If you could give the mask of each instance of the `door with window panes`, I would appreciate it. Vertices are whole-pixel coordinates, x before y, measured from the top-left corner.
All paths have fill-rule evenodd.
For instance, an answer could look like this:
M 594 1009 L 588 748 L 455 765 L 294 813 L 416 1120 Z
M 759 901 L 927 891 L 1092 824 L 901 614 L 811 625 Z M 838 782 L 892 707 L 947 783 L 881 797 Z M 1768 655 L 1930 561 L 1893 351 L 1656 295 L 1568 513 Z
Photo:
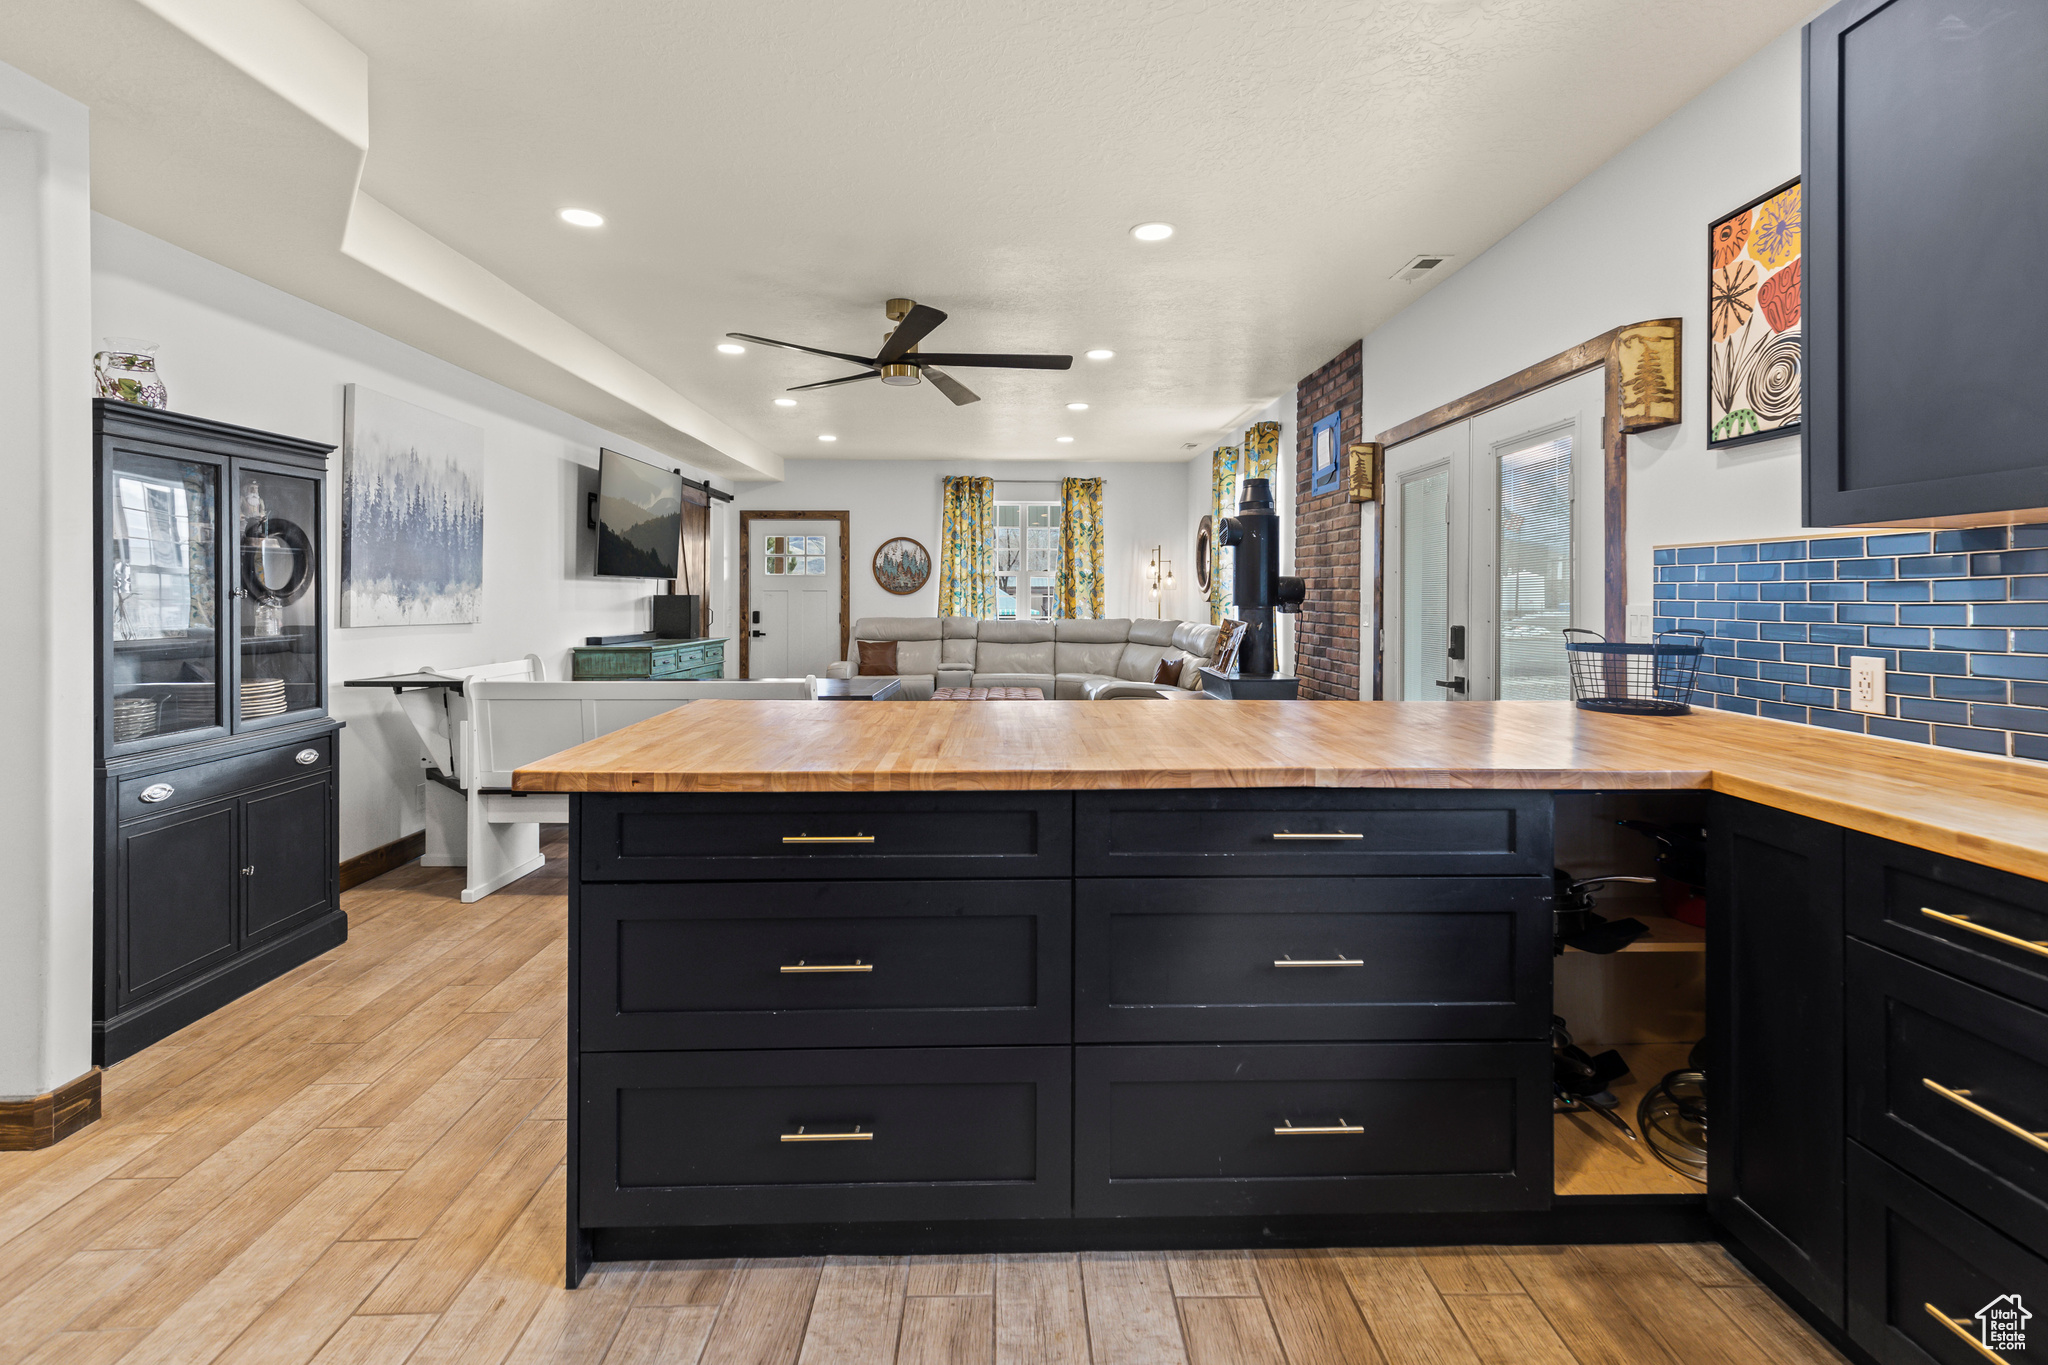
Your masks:
M 1061 504 L 1057 501 L 997 501 L 994 537 L 996 619 L 1011 620 L 1052 620 L 1058 616 L 1057 579 L 1061 541 Z
M 1406 700 L 1567 700 L 1571 687 L 1561 631 L 1572 626 L 1600 630 L 1604 615 L 1604 463 L 1599 440 L 1604 404 L 1604 372 L 1594 370 L 1390 448 L 1386 455 L 1383 659 L 1386 696 Z

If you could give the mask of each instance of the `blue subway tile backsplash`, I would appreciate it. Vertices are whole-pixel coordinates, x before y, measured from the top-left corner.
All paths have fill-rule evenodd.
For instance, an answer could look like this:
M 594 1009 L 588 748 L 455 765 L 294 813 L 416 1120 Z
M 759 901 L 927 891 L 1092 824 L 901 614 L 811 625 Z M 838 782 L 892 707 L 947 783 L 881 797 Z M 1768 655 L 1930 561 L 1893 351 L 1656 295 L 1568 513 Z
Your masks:
M 1710 639 L 1695 701 L 1703 706 L 1962 750 L 2048 762 L 2048 524 L 1661 547 L 1653 551 L 1657 630 L 1701 629 Z M 1889 716 L 1868 716 L 1847 710 L 1852 660 L 1876 656 L 1886 664 Z

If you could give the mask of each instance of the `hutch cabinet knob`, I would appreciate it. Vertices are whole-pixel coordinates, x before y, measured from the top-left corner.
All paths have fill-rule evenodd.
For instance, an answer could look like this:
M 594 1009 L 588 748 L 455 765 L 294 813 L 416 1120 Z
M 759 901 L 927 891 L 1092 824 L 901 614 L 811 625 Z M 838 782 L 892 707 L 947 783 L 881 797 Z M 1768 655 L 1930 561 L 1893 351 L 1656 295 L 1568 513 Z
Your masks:
M 301 765 L 310 765 L 320 760 L 320 751 L 315 748 L 307 748 L 299 751 L 294 755 L 295 762 Z
M 168 783 L 155 783 L 143 789 L 138 798 L 143 802 L 152 804 L 162 802 L 175 794 L 175 787 Z

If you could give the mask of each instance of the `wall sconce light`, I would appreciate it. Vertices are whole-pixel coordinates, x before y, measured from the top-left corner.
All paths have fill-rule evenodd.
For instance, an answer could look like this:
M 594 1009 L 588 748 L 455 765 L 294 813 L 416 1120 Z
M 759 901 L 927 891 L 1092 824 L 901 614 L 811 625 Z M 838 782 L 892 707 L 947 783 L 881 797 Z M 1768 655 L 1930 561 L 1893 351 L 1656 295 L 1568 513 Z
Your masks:
M 1377 467 L 1383 448 L 1378 442 L 1356 442 L 1348 446 L 1348 462 L 1347 479 L 1349 500 L 1354 503 L 1373 502 L 1377 497 Z
M 1163 590 L 1172 590 L 1176 586 L 1171 563 L 1163 554 L 1163 545 L 1154 545 L 1144 571 L 1149 593 L 1155 608 L 1155 616 L 1159 616 L 1159 600 Z

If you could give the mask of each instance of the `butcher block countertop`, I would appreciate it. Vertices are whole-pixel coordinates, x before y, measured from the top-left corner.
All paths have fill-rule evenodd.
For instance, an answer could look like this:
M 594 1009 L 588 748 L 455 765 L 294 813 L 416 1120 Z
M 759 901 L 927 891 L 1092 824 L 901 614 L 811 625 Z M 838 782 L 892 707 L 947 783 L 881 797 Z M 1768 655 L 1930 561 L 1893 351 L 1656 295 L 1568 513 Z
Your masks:
M 1624 717 L 1580 711 L 1567 702 L 1033 702 L 825 704 L 801 701 L 702 700 L 517 769 L 513 789 L 528 792 L 859 792 L 1026 789 L 1049 790 L 1301 787 L 1361 788 L 1698 789 L 1718 791 L 1862 832 L 2048 881 L 2048 766 L 1710 711 L 1669 718 Z

